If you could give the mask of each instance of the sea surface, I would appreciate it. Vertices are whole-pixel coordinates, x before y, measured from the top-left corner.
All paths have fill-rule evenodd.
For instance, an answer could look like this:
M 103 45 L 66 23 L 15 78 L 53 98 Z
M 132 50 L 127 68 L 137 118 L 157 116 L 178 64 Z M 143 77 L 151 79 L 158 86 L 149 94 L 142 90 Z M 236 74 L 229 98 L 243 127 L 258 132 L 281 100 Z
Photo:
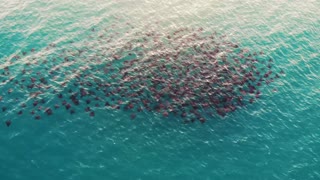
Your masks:
M 88 36 L 96 34 L 103 29 L 117 33 L 110 44 L 99 44 L 99 46 L 117 49 L 117 45 L 126 40 L 134 38 L 134 33 L 126 33 L 128 24 L 134 28 L 133 32 L 142 32 L 152 29 L 158 32 L 165 32 L 184 27 L 203 27 L 206 31 L 218 33 L 248 49 L 262 51 L 274 60 L 274 66 L 284 71 L 286 75 L 262 90 L 263 94 L 258 101 L 223 117 L 215 116 L 202 123 L 183 124 L 173 117 L 165 118 L 155 113 L 141 113 L 133 121 L 125 111 L 96 108 L 94 117 L 90 117 L 84 111 L 71 114 L 66 111 L 56 111 L 53 116 L 43 116 L 40 120 L 36 120 L 26 112 L 21 115 L 16 114 L 21 98 L 27 103 L 29 99 L 28 94 L 14 92 L 8 97 L 8 90 L 13 83 L 0 83 L 0 95 L 3 99 L 0 103 L 0 107 L 7 106 L 7 110 L 0 113 L 0 180 L 60 180 L 146 179 L 253 180 L 313 180 L 320 179 L 320 15 L 320 0 L 152 0 L 51 0 L 47 1 L 33 0 L 0 0 L 0 70 L 8 66 L 12 77 L 19 79 L 21 72 L 29 57 L 44 59 L 52 54 L 57 57 L 61 51 L 77 46 L 85 47 L 92 42 L 97 43 L 96 39 L 91 41 Z M 35 54 L 25 56 L 11 64 L 6 60 L 14 55 L 35 48 Z M 33 66 L 35 73 L 48 74 L 47 70 L 40 64 Z M 84 64 L 74 64 L 64 69 L 68 71 L 80 68 Z M 54 100 L 50 90 L 41 95 Z M 55 42 L 56 48 L 46 51 L 46 46 Z M 9 128 L 5 123 L 9 119 L 12 123 Z

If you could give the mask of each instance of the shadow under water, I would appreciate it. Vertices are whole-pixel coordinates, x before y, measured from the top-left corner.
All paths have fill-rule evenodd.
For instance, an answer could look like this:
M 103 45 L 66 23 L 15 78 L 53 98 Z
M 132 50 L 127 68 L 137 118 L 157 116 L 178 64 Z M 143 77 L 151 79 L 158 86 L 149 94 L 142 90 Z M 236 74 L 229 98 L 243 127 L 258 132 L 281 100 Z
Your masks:
M 206 31 L 202 28 L 181 28 L 163 33 L 159 33 L 155 30 L 149 30 L 145 32 L 134 31 L 134 25 L 127 23 L 120 31 L 125 31 L 125 36 L 117 30 L 115 24 L 104 29 L 92 28 L 87 40 L 80 42 L 69 41 L 67 49 L 51 42 L 46 48 L 25 50 L 5 58 L 4 64 L 0 66 L 1 93 L 0 102 L 2 114 L 17 114 L 14 116 L 30 116 L 37 120 L 45 118 L 63 110 L 71 114 L 84 111 L 91 117 L 95 116 L 95 108 L 117 109 L 131 112 L 130 118 L 135 119 L 138 113 L 153 112 L 160 114 L 165 118 L 171 116 L 177 117 L 184 123 L 199 121 L 203 123 L 210 117 L 218 115 L 223 116 L 257 100 L 263 94 L 262 89 L 279 78 L 284 72 L 274 67 L 274 61 L 263 52 L 253 52 L 233 42 L 226 40 L 225 36 Z M 7 119 L 4 123 L 9 127 L 14 120 Z M 12 73 L 14 66 L 19 66 L 20 72 Z M 47 96 L 48 92 L 52 96 Z

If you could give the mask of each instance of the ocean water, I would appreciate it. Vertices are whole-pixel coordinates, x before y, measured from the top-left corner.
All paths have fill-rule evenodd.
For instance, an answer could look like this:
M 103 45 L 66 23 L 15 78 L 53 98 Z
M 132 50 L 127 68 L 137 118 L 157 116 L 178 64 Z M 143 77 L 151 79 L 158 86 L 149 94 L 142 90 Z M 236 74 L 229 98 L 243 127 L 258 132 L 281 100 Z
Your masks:
M 286 179 L 299 180 L 320 179 L 320 17 L 320 0 L 297 1 L 293 0 L 218 0 L 168 0 L 164 1 L 152 0 L 116 0 L 112 1 L 92 0 L 66 0 L 38 1 L 0 0 L 0 70 L 8 65 L 12 77 L 19 79 L 24 64 L 30 61 L 27 57 L 44 58 L 57 55 L 64 49 L 71 49 L 75 46 L 82 47 L 98 42 L 87 37 L 102 29 L 108 29 L 109 33 L 118 32 L 110 44 L 96 45 L 116 49 L 121 42 L 134 38 L 134 34 L 126 33 L 128 23 L 135 27 L 129 32 L 142 32 L 151 29 L 162 32 L 185 27 L 202 27 L 209 31 L 214 31 L 249 49 L 263 51 L 274 60 L 274 66 L 285 71 L 285 75 L 269 86 L 262 89 L 263 94 L 258 101 L 223 117 L 215 116 L 203 124 L 199 123 L 183 124 L 173 117 L 165 119 L 160 115 L 149 113 L 141 114 L 133 121 L 125 111 L 99 108 L 95 109 L 95 117 L 90 117 L 84 112 L 78 112 L 72 115 L 63 111 L 56 111 L 53 116 L 44 116 L 41 120 L 37 121 L 27 113 L 17 116 L 18 102 L 15 98 L 23 99 L 26 103 L 30 100 L 24 92 L 13 93 L 6 99 L 11 83 L 0 83 L 0 94 L 3 98 L 0 105 L 9 107 L 5 112 L 0 112 L 0 180 L 27 179 L 55 179 L 82 180 L 121 179 L 211 179 L 217 180 L 254 179 Z M 10 65 L 6 59 L 31 48 L 38 50 L 36 54 L 26 56 Z M 48 74 L 43 65 L 33 66 L 36 73 Z M 63 69 L 68 71 L 80 68 L 84 64 L 74 64 Z M 49 43 L 56 43 L 58 48 L 51 50 L 44 50 Z M 47 91 L 43 96 L 54 101 L 51 91 Z M 7 120 L 13 121 L 9 128 L 4 124 Z

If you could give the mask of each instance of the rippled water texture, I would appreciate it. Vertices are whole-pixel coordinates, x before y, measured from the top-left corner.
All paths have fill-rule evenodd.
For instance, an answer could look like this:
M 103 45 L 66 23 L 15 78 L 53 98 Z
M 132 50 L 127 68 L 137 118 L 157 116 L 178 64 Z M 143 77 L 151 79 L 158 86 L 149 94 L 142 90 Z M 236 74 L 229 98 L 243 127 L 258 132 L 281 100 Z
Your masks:
M 72 0 L 34 1 L 0 0 L 0 70 L 1 74 L 0 91 L 0 176 L 0 180 L 23 179 L 72 179 L 76 180 L 99 179 L 252 179 L 320 179 L 320 70 L 320 0 L 295 1 L 291 0 L 248 0 L 240 1 L 170 0 L 166 1 L 150 0 L 122 0 L 114 1 Z M 38 120 L 27 109 L 19 114 L 23 102 L 29 107 L 33 100 L 29 90 L 16 88 L 14 81 L 26 78 L 44 76 L 51 87 L 39 95 L 46 102 L 38 102 L 43 106 L 60 103 L 53 89 L 66 94 L 78 75 L 85 71 L 86 67 L 93 67 L 90 71 L 93 75 L 87 77 L 100 82 L 106 81 L 105 77 L 93 70 L 100 67 L 99 61 L 89 61 L 93 54 L 106 58 L 115 59 L 114 52 L 121 52 L 125 44 L 139 39 L 140 35 L 147 32 L 155 32 L 163 35 L 182 28 L 195 29 L 201 27 L 205 29 L 205 33 L 217 33 L 225 39 L 253 52 L 264 52 L 264 56 L 272 58 L 275 71 L 283 70 L 285 74 L 269 85 L 261 87 L 261 97 L 255 102 L 242 107 L 224 116 L 215 115 L 208 117 L 206 123 L 199 122 L 183 124 L 180 117 L 173 116 L 165 117 L 156 112 L 141 112 L 132 120 L 130 112 L 110 108 L 92 107 L 95 116 L 91 116 L 86 112 L 75 108 L 75 113 L 58 109 L 49 116 L 45 114 Z M 75 49 L 87 50 L 75 63 L 61 63 L 60 70 L 54 79 L 49 76 L 56 62 L 50 61 L 55 57 L 59 63 L 60 55 L 73 54 Z M 112 39 L 107 42 L 99 41 L 101 34 Z M 25 67 L 31 63 L 32 71 L 22 74 Z M 14 56 L 28 52 L 17 60 L 11 61 Z M 6 75 L 6 66 L 10 71 L 10 75 Z M 5 126 L 8 121 L 12 123 L 9 127 Z M 67 89 L 60 85 L 65 82 Z M 32 64 L 38 60 L 39 64 Z

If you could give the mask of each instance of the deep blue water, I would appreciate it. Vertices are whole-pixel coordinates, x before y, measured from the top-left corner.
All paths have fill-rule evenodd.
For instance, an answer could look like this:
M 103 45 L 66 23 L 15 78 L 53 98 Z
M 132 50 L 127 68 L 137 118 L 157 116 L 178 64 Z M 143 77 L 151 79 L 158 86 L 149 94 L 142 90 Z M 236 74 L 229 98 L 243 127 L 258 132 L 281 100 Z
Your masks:
M 299 180 L 320 179 L 320 24 L 320 0 L 295 1 L 291 0 L 246 0 L 242 1 L 170 0 L 165 1 L 149 0 L 121 0 L 117 1 L 69 0 L 36 1 L 0 0 L 0 70 L 9 65 L 11 76 L 19 80 L 24 65 L 34 58 L 43 59 L 58 55 L 62 50 L 92 45 L 103 52 L 104 48 L 117 49 L 121 42 L 135 38 L 134 32 L 141 32 L 151 29 L 164 33 L 181 27 L 204 27 L 209 31 L 215 31 L 251 50 L 263 51 L 274 60 L 274 66 L 285 71 L 285 76 L 262 90 L 263 94 L 257 102 L 229 114 L 223 118 L 219 116 L 209 119 L 204 123 L 183 124 L 174 118 L 164 119 L 161 115 L 149 113 L 141 114 L 132 122 L 129 113 L 101 108 L 95 108 L 95 117 L 90 117 L 84 112 L 78 112 L 72 115 L 59 109 L 53 116 L 44 117 L 38 122 L 26 112 L 19 117 L 16 112 L 20 103 L 30 101 L 26 92 L 13 89 L 13 93 L 6 99 L 11 83 L 0 83 L 1 107 L 5 106 L 9 109 L 0 113 L 0 180 L 27 179 L 72 179 L 76 180 L 125 179 L 221 179 L 225 180 L 244 179 L 290 179 Z M 87 37 L 98 32 L 92 32 L 92 28 L 99 30 L 108 29 L 107 35 L 117 33 L 110 44 L 99 44 L 97 39 Z M 26 56 L 11 64 L 5 60 L 33 47 L 38 53 Z M 62 69 L 66 71 L 78 70 L 87 64 L 76 63 Z M 32 67 L 34 71 L 46 75 L 45 65 L 38 64 Z M 41 95 L 49 99 L 49 103 L 56 103 L 50 90 Z M 44 48 L 52 42 L 58 46 L 51 51 Z M 127 24 L 132 24 L 135 28 L 128 33 Z M 7 120 L 13 121 L 9 128 L 4 124 Z M 59 78 L 50 84 L 58 87 Z

